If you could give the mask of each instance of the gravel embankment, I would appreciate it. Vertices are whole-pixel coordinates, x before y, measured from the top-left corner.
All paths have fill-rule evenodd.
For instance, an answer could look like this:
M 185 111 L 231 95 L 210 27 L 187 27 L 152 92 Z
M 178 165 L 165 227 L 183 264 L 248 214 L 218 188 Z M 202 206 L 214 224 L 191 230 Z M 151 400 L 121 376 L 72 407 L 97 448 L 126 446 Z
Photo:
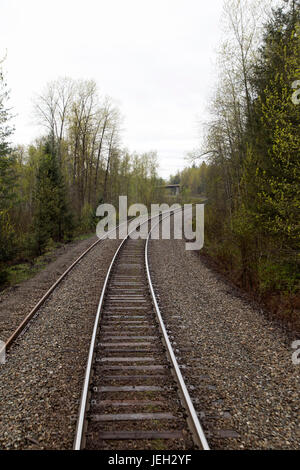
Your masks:
M 165 240 L 156 241 L 152 240 L 150 244 L 151 270 L 160 301 L 163 316 L 180 363 L 186 366 L 182 371 L 212 449 L 299 449 L 300 438 L 299 427 L 299 378 L 300 366 L 292 363 L 291 339 L 276 325 L 266 318 L 261 310 L 253 306 L 233 288 L 205 265 L 196 252 L 187 252 L 183 241 Z
M 119 242 L 107 240 L 101 242 L 76 266 L 49 298 L 41 309 L 39 315 L 31 322 L 30 327 L 18 340 L 9 353 L 6 364 L 0 366 L 0 449 L 72 449 L 77 415 L 90 339 L 101 290 L 109 264 Z
M 76 259 L 90 246 L 97 240 L 96 236 L 83 240 L 70 243 L 59 248 L 49 256 L 49 264 L 30 279 L 17 285 L 11 287 L 0 293 L 0 340 L 4 341 L 8 339 L 24 318 L 51 286 Z

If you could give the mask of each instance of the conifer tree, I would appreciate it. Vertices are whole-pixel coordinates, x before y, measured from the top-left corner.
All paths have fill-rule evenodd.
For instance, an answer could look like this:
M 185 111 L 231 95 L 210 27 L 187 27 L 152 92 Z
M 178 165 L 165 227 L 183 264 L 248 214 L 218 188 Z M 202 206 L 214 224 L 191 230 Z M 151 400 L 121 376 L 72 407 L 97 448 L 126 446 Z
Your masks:
M 6 263 L 10 258 L 14 250 L 14 232 L 11 221 L 9 211 L 12 206 L 15 193 L 15 184 L 14 159 L 10 145 L 9 138 L 13 132 L 13 128 L 9 124 L 11 117 L 9 109 L 7 107 L 7 100 L 9 95 L 2 71 L 0 70 L 0 283 L 5 281 L 6 275 Z
M 53 139 L 49 137 L 41 149 L 40 159 L 37 177 L 35 196 L 36 207 L 34 223 L 38 253 L 42 253 L 45 249 L 48 242 L 51 240 L 58 242 L 71 239 L 73 228 L 72 218 L 67 204 L 65 187 L 62 175 L 59 166 L 56 152 L 53 143 Z
M 300 163 L 299 159 L 300 137 L 300 107 L 293 102 L 293 83 L 300 79 L 300 6 L 298 10 L 292 9 L 286 15 L 280 10 L 275 13 L 273 20 L 268 26 L 261 54 L 262 59 L 253 77 L 258 97 L 254 104 L 254 111 L 256 126 L 254 140 L 250 141 L 248 149 L 248 157 L 245 167 L 245 178 L 246 182 L 245 203 L 250 210 L 256 227 L 256 231 L 261 231 L 262 237 L 269 237 L 272 244 L 287 253 L 295 254 L 299 238 L 299 227 L 298 223 L 300 192 Z

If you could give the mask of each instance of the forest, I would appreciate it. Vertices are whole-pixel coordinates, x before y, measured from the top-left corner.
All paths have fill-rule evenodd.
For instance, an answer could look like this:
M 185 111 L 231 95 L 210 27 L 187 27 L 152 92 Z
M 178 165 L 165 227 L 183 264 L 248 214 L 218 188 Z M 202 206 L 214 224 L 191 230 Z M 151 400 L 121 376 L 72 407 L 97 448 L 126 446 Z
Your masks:
M 205 124 L 205 138 L 198 149 L 191 153 L 189 166 L 171 177 L 169 183 L 180 183 L 182 190 L 181 201 L 189 202 L 200 196 L 206 199 L 205 218 L 205 252 L 232 281 L 268 305 L 271 310 L 291 317 L 299 313 L 299 187 L 300 111 L 300 0 L 285 2 L 278 8 L 270 10 L 261 21 L 264 2 L 250 3 L 230 0 L 225 2 L 223 43 L 219 52 L 216 90 L 209 104 L 210 118 Z M 14 266 L 29 263 L 46 253 L 58 243 L 65 243 L 79 236 L 94 232 L 96 223 L 95 210 L 102 201 L 117 204 L 119 195 L 127 195 L 129 203 L 140 202 L 149 205 L 159 201 L 163 179 L 158 176 L 159 157 L 155 152 L 131 153 L 122 144 L 122 115 L 112 98 L 100 96 L 95 81 L 60 78 L 47 84 L 41 94 L 35 98 L 34 117 L 44 127 L 44 135 L 28 146 L 12 146 L 11 139 L 14 131 L 12 121 L 14 111 L 9 108 L 9 86 L 5 79 L 5 59 L 0 64 L 0 282 L 4 287 L 9 284 Z
M 221 48 L 218 65 L 218 85 L 210 106 L 210 119 L 206 124 L 205 142 L 202 148 L 193 152 L 191 166 L 171 177 L 171 182 L 182 184 L 184 197 L 188 199 L 200 193 L 206 198 L 205 237 L 205 251 L 231 280 L 263 302 L 275 313 L 289 319 L 299 319 L 299 215 L 300 171 L 299 162 L 300 140 L 300 4 L 298 0 L 271 11 L 269 17 L 259 29 L 260 1 L 253 10 L 242 8 L 241 2 L 227 2 L 224 15 L 228 33 Z
M 27 263 L 49 251 L 59 243 L 68 242 L 82 234 L 95 233 L 95 227 L 98 220 L 95 215 L 96 209 L 102 202 L 113 203 L 117 208 L 119 195 L 127 195 L 129 204 L 138 201 L 148 205 L 156 200 L 160 191 L 161 179 L 157 174 L 158 161 L 155 151 L 142 154 L 130 153 L 122 147 L 121 138 L 122 117 L 120 111 L 109 97 L 100 98 L 95 81 L 74 80 L 69 78 L 60 78 L 53 82 L 47 84 L 42 94 L 35 98 L 33 113 L 36 119 L 45 129 L 44 135 L 27 147 L 20 145 L 14 148 L 8 143 L 13 130 L 10 124 L 11 112 L 7 106 L 8 90 L 2 73 L 1 77 L 0 120 L 0 166 L 0 201 L 1 220 L 0 243 L 0 278 L 2 285 L 8 282 L 12 266 Z

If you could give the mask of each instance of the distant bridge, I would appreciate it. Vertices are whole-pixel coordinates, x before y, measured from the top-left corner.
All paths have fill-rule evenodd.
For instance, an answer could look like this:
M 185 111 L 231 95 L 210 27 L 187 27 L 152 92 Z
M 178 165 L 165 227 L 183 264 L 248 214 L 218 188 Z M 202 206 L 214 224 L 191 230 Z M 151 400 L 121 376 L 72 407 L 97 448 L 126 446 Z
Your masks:
M 169 189 L 173 195 L 179 195 L 180 191 L 180 189 L 181 185 L 179 184 L 169 184 L 162 187 L 165 189 Z

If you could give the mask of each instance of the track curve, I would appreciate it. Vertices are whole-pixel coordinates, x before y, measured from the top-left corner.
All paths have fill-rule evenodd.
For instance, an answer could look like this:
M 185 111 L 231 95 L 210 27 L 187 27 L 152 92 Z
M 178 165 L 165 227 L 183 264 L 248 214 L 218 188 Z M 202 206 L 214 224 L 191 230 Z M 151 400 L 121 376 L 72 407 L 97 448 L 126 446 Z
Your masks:
M 208 445 L 182 377 L 162 320 L 156 300 L 151 280 L 148 262 L 148 241 L 151 233 L 150 229 L 147 241 L 126 239 L 121 242 L 109 267 L 99 302 L 88 358 L 74 444 L 74 449 L 186 449 L 197 448 L 208 450 Z

